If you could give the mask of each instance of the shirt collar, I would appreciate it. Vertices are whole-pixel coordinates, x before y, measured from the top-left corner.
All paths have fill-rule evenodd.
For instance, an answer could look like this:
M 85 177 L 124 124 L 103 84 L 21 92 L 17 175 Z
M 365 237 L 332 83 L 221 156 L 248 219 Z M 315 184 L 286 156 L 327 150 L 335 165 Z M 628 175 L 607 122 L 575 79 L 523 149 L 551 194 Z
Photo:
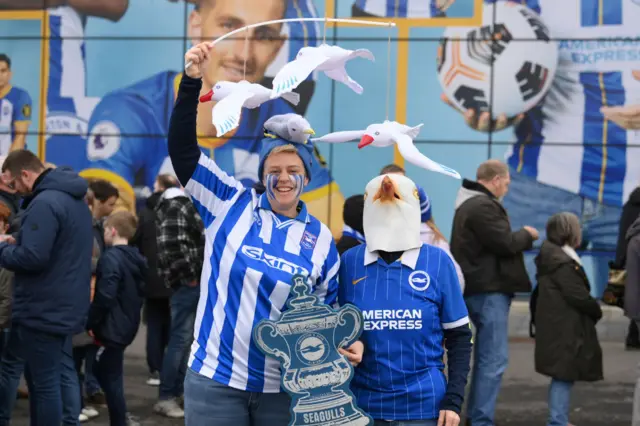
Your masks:
M 417 247 L 406 251 L 401 256 L 400 260 L 402 264 L 412 269 L 415 269 L 420 252 L 421 247 Z M 378 260 L 379 256 L 378 251 L 370 251 L 365 247 L 364 262 L 365 266 L 370 264 Z
M 309 223 L 311 220 L 305 203 L 300 200 L 298 205 L 299 209 L 299 213 L 294 219 L 304 223 Z M 259 197 L 258 208 L 263 209 L 273 211 L 273 210 L 268 200 L 266 193 L 264 193 Z

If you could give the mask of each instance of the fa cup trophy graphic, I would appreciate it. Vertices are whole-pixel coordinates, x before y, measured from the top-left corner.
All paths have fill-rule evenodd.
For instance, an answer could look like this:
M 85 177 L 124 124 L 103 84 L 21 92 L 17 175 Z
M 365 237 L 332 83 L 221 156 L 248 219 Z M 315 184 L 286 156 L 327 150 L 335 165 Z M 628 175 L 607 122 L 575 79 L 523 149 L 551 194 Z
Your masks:
M 266 354 L 279 360 L 283 374 L 282 385 L 291 397 L 292 416 L 290 426 L 331 426 L 346 425 L 361 426 L 373 424 L 372 420 L 355 405 L 353 396 L 348 387 L 353 374 L 353 368 L 343 355 L 338 352 L 338 348 L 346 348 L 358 339 L 362 331 L 363 322 L 361 313 L 354 305 L 347 305 L 336 311 L 321 303 L 316 296 L 310 293 L 310 288 L 304 275 L 294 275 L 291 290 L 293 296 L 287 303 L 289 308 L 278 321 L 264 320 L 259 323 L 254 330 L 254 338 L 258 348 Z

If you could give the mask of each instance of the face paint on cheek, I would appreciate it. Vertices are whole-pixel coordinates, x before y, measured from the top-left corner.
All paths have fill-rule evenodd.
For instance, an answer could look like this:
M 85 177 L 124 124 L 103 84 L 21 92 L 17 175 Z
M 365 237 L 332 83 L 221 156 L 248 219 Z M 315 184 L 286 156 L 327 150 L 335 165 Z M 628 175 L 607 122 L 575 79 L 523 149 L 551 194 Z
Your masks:
M 278 174 L 267 174 L 266 177 L 265 182 L 266 180 L 266 186 L 265 184 L 266 189 L 267 197 L 272 200 L 275 200 L 276 197 L 275 190 L 278 184 L 279 176 Z
M 299 198 L 304 190 L 304 180 L 305 176 L 302 174 L 296 174 L 292 175 L 289 175 L 290 178 L 295 188 L 295 198 Z

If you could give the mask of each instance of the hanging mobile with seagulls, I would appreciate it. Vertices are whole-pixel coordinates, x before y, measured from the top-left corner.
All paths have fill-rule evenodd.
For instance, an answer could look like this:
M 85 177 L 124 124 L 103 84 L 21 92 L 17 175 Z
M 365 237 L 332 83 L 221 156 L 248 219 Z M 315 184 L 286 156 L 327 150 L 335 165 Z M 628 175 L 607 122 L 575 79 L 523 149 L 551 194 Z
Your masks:
M 297 88 L 314 70 L 323 71 L 327 77 L 343 83 L 359 95 L 363 92 L 363 87 L 350 77 L 345 68 L 346 62 L 357 57 L 365 58 L 373 62 L 375 58 L 371 51 L 364 49 L 350 50 L 335 46 L 324 44 L 316 47 L 302 47 L 294 60 L 284 65 L 274 78 L 271 98 L 276 98 Z
M 241 110 L 243 108 L 253 109 L 258 107 L 271 99 L 271 90 L 261 85 L 243 80 L 239 82 L 220 81 L 215 84 L 213 89 L 206 94 L 200 97 L 200 102 L 216 101 L 217 102 L 212 111 L 212 121 L 217 133 L 218 138 L 222 136 L 235 128 L 239 125 Z M 281 97 L 295 106 L 300 102 L 300 94 L 293 92 L 283 93 Z
M 430 159 L 420 152 L 414 143 L 414 139 L 418 136 L 423 124 L 412 127 L 393 121 L 386 120 L 382 123 L 370 124 L 365 130 L 349 131 L 341 131 L 328 134 L 318 138 L 312 138 L 311 142 L 342 143 L 359 139 L 358 149 L 361 149 L 368 145 L 379 147 L 386 147 L 396 144 L 401 155 L 409 162 L 424 169 L 444 174 L 461 180 L 460 174 L 456 171 L 444 165 L 438 163 Z

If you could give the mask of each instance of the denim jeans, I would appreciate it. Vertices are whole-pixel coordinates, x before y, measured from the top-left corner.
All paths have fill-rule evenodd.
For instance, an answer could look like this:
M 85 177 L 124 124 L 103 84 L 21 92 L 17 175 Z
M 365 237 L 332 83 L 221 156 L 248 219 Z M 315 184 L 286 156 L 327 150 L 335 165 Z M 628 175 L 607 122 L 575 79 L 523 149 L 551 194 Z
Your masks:
M 159 393 L 159 399 L 164 400 L 179 397 L 183 394 L 185 375 L 191 344 L 193 340 L 193 331 L 197 306 L 200 292 L 199 286 L 192 287 L 182 286 L 175 291 L 170 300 L 171 314 L 171 323 L 169 340 L 163 361 L 160 380 Z
M 548 396 L 549 416 L 547 426 L 567 426 L 569 419 L 570 401 L 571 391 L 573 386 L 573 382 L 568 382 L 552 379 L 549 388 Z
M 637 367 L 637 377 L 634 391 L 632 413 L 632 426 L 640 426 L 640 362 Z M 640 321 L 635 321 L 639 328 L 640 326 Z
M 11 415 L 21 374 L 26 367 L 25 376 L 29 390 L 30 418 L 31 425 L 38 426 L 60 426 L 63 418 L 62 407 L 61 380 L 62 364 L 66 347 L 71 351 L 71 337 L 40 332 L 14 323 L 11 330 L 8 342 L 0 365 L 0 426 L 8 425 Z
M 71 341 L 71 336 L 64 343 L 61 367 L 61 390 L 63 414 L 62 424 L 65 426 L 76 426 L 80 424 L 79 417 L 82 406 L 82 400 L 80 392 L 80 384 L 76 370 L 73 355 L 73 351 Z
M 169 299 L 165 298 L 154 299 L 148 298 L 145 303 L 145 310 L 147 323 L 146 356 L 147 363 L 150 373 L 156 373 L 162 370 L 164 354 L 168 344 L 170 334 L 171 314 Z
M 124 349 L 108 347 L 100 347 L 96 353 L 96 357 L 93 364 L 95 375 L 101 387 L 104 391 L 108 409 L 109 415 L 110 426 L 127 426 L 127 411 L 124 393 L 123 367 Z
M 619 228 L 619 222 L 621 214 L 621 207 L 605 205 L 564 190 L 540 183 L 529 177 L 518 173 L 512 169 L 510 189 L 503 201 L 503 205 L 507 211 L 513 229 L 518 229 L 526 225 L 534 227 L 540 232 L 540 238 L 534 244 L 537 249 L 545 239 L 546 223 L 550 216 L 558 212 L 567 211 L 576 214 L 581 221 L 583 236 L 583 245 L 595 250 L 615 252 Z M 608 278 L 608 261 L 614 258 L 594 255 L 593 260 L 594 270 L 591 293 L 595 297 L 600 298 L 606 286 Z M 535 276 L 536 268 L 534 262 L 536 254 L 525 254 L 525 263 L 532 283 L 536 283 Z
M 231 388 L 188 369 L 185 381 L 185 426 L 288 426 L 290 419 L 290 398 L 287 393 L 254 393 Z
M 88 345 L 86 354 L 85 363 L 85 371 L 83 387 L 84 387 L 84 394 L 88 397 L 93 395 L 101 391 L 101 388 L 97 379 L 95 375 L 95 369 L 93 365 L 95 361 L 96 355 L 99 348 L 97 345 Z
M 493 426 L 495 409 L 503 375 L 508 365 L 508 319 L 511 302 L 511 297 L 501 293 L 486 293 L 466 297 L 465 300 L 471 320 L 476 329 L 476 334 L 474 340 L 474 357 L 469 395 L 467 407 L 467 416 L 473 426 Z
M 375 420 L 373 426 L 437 426 L 437 419 L 425 419 L 421 420 L 411 420 L 395 421 L 379 420 Z

